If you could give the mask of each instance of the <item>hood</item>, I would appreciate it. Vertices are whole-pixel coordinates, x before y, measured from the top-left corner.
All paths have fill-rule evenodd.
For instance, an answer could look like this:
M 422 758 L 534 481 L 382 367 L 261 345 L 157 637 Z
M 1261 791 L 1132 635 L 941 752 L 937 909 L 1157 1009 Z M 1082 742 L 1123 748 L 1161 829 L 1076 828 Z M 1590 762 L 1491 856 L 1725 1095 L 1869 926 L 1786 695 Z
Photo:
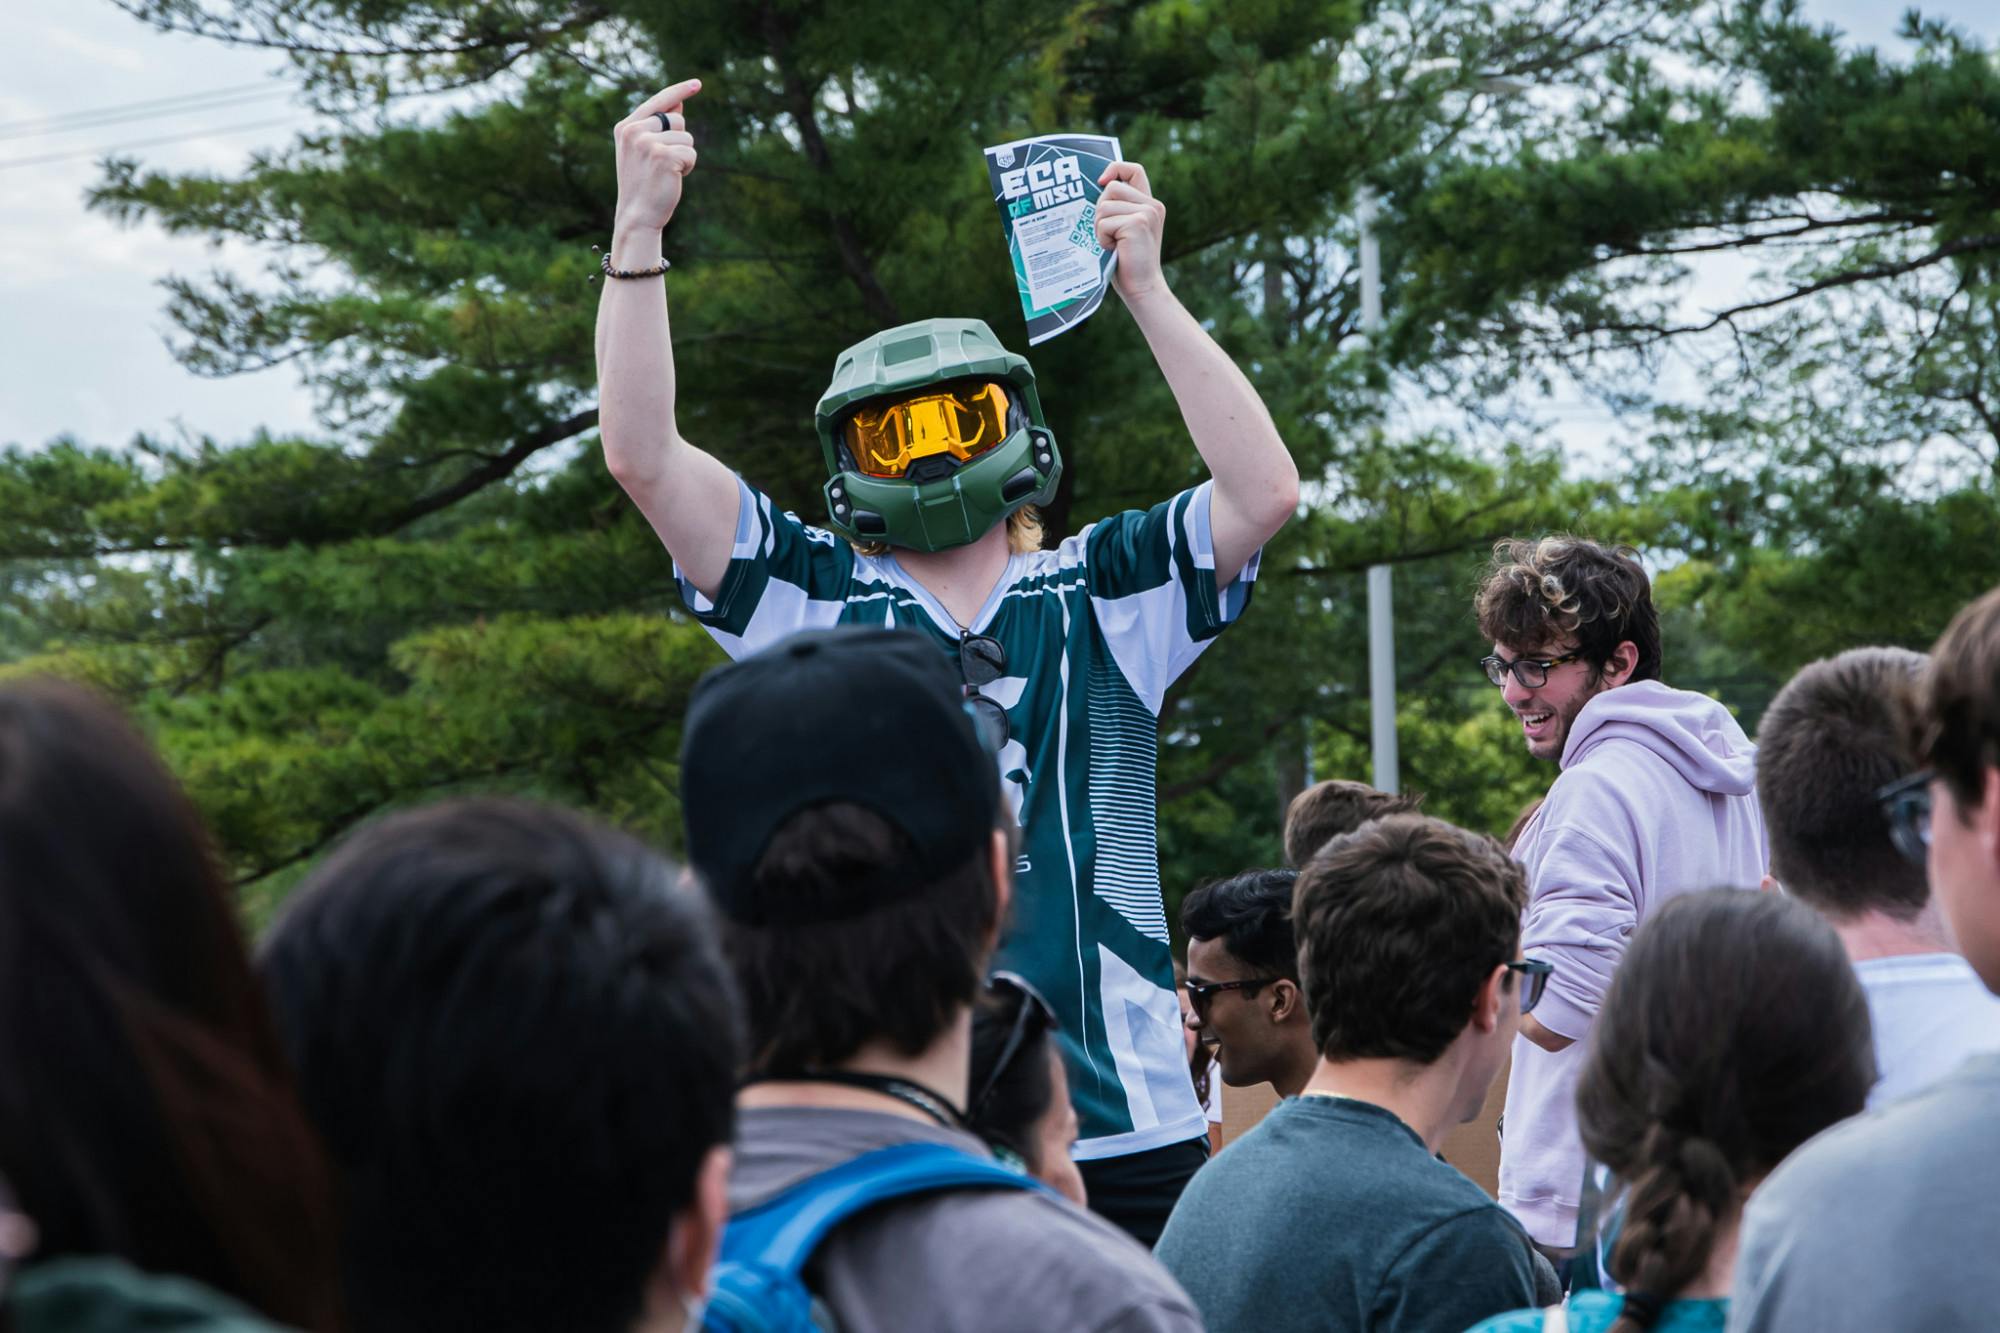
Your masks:
M 1671 688 L 1658 681 L 1644 681 L 1609 689 L 1591 699 L 1578 714 L 1566 743 L 1560 766 L 1566 770 L 1583 761 L 1596 748 L 1612 740 L 1629 740 L 1640 744 L 1667 761 L 1691 785 L 1700 790 L 1724 796 L 1743 796 L 1755 791 L 1755 747 L 1725 706 L 1703 694 Z

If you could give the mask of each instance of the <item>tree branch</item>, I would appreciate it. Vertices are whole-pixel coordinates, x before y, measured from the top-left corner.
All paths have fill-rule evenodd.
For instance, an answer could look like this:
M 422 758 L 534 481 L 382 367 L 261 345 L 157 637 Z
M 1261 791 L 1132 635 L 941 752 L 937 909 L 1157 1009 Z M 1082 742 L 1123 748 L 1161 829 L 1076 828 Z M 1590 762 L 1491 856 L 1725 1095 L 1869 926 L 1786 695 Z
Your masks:
M 823 178 L 832 175 L 831 154 L 818 123 L 813 104 L 813 93 L 789 59 L 789 36 L 776 9 L 767 3 L 761 10 L 761 24 L 768 48 L 782 81 L 786 105 L 798 131 L 806 159 Z M 820 214 L 832 237 L 841 266 L 856 287 L 868 312 L 883 326 L 903 323 L 899 308 L 882 286 L 848 217 L 827 209 Z
M 547 426 L 522 438 L 484 465 L 474 469 L 451 485 L 424 496 L 393 515 L 376 529 L 379 536 L 395 533 L 422 518 L 445 508 L 508 476 L 535 453 L 594 427 L 598 420 L 598 410 L 593 407 Z

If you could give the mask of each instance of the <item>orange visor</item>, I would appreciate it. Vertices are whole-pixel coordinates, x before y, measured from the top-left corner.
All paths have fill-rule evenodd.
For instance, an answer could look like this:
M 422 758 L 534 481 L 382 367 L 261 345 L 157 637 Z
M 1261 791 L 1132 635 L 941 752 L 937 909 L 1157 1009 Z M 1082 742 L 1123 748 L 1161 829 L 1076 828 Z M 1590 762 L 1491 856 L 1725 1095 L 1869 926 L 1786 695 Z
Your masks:
M 868 404 L 856 409 L 843 424 L 843 437 L 861 473 L 878 478 L 903 478 L 915 462 L 945 454 L 962 463 L 1001 443 L 1007 436 L 1008 394 L 1000 384 L 989 382 L 973 387 L 950 388 L 882 405 Z

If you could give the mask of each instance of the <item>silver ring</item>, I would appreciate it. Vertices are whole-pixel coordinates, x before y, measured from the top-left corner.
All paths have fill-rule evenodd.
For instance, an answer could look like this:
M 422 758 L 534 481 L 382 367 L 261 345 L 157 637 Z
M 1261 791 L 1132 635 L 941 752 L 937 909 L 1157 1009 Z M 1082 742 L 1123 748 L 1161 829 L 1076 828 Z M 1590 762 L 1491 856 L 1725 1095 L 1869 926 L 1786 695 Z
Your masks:
M 672 127 L 669 114 L 664 112 L 653 113 L 659 121 L 662 132 L 672 132 Z

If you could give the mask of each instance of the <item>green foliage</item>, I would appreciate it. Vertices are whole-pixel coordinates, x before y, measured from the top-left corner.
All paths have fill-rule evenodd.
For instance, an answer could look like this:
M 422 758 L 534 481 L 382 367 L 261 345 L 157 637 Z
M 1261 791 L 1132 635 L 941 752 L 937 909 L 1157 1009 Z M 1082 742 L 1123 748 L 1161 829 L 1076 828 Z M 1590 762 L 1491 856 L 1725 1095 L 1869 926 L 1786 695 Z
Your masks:
M 1664 567 L 1670 662 L 1753 708 L 1798 660 L 1870 636 L 1921 644 L 1958 599 L 1996 579 L 1993 416 L 1996 73 L 1983 50 L 1935 28 L 1906 66 L 1843 48 L 1778 4 L 1717 12 L 1686 0 L 1019 0 L 874 0 L 868 5 L 671 0 L 119 0 L 151 24 L 283 49 L 330 125 L 229 179 L 114 163 L 92 197 L 108 214 L 259 249 L 261 276 L 178 275 L 167 302 L 182 360 L 205 375 L 289 364 L 319 395 L 322 434 L 108 448 L 68 440 L 0 452 L 0 660 L 95 681 L 135 702 L 212 820 L 260 912 L 331 838 L 371 813 L 450 790 L 502 788 L 577 802 L 676 843 L 678 715 L 694 679 L 720 655 L 678 612 L 668 557 L 603 471 L 595 443 L 592 253 L 611 233 L 611 125 L 668 78 L 698 73 L 701 165 L 668 238 L 683 430 L 791 506 L 812 514 L 820 473 L 808 415 L 837 349 L 889 322 L 976 314 L 1009 338 L 1019 318 L 978 147 L 1057 127 L 1116 132 L 1167 203 L 1174 287 L 1254 378 L 1308 478 L 1309 510 L 1266 551 L 1255 607 L 1172 691 L 1162 720 L 1161 853 L 1170 890 L 1275 858 L 1281 805 L 1308 775 L 1367 775 L 1364 568 L 1395 563 L 1405 780 L 1434 812 L 1499 833 L 1543 783 L 1472 663 L 1482 652 L 1467 607 L 1484 549 L 1509 532 L 1562 528 L 1643 544 Z M 1714 400 L 1658 413 L 1656 435 L 1617 477 L 1584 480 L 1528 429 L 1385 431 L 1380 407 L 1394 383 L 1460 406 L 1557 359 L 1626 375 L 1682 331 L 1674 286 L 1692 255 L 1720 248 L 1782 257 L 1720 320 Z M 1048 518 L 1058 535 L 1201 477 L 1174 403 L 1126 316 L 1112 307 L 1036 359 L 1045 404 L 1072 467 Z M 1393 324 L 1378 357 L 1362 342 L 1352 203 L 1361 184 L 1377 190 Z M 1563 99 L 1493 96 L 1494 79 L 1562 86 Z M 456 88 L 447 110 L 409 94 Z

